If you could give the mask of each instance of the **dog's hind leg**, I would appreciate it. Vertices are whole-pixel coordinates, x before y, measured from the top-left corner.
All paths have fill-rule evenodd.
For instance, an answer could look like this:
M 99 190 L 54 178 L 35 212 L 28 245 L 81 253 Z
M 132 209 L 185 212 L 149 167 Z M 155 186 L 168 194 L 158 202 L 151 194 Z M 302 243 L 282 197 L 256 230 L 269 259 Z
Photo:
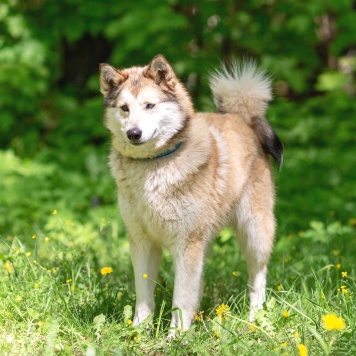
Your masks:
M 145 238 L 140 239 L 130 239 L 130 249 L 132 262 L 135 276 L 136 298 L 135 314 L 133 323 L 134 327 L 142 322 L 154 312 L 155 305 L 154 298 L 154 289 L 155 289 L 158 272 L 161 260 L 162 251 L 160 247 Z
M 249 276 L 248 283 L 250 298 L 250 320 L 254 320 L 254 315 L 257 310 L 261 309 L 265 300 L 267 265 L 272 249 L 275 231 L 275 221 L 273 212 L 274 200 L 273 184 L 266 184 L 266 180 L 257 179 L 243 194 L 238 205 L 236 219 L 237 240 L 246 259 L 248 272 Z
M 203 288 L 203 282 L 202 280 L 205 249 L 204 242 L 201 237 L 197 237 L 188 240 L 184 246 L 175 247 L 171 252 L 174 260 L 175 276 L 174 289 L 172 318 L 170 325 L 171 329 L 167 338 L 172 338 L 175 336 L 177 329 L 187 330 L 191 325 L 194 316 L 194 312 L 198 310 Z

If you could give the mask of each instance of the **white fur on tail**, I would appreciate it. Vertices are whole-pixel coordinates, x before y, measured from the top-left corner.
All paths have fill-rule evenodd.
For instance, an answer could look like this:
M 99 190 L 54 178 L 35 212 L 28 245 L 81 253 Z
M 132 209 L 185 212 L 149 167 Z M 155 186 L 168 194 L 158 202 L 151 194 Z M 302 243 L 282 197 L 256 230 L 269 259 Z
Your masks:
M 251 123 L 251 117 L 263 117 L 267 108 L 268 102 L 272 99 L 271 88 L 271 80 L 264 70 L 259 69 L 254 61 L 246 60 L 240 63 L 235 61 L 230 67 L 223 65 L 221 69 L 210 75 L 210 85 L 213 95 L 214 102 L 219 112 L 226 113 L 238 113 L 245 119 L 247 123 Z

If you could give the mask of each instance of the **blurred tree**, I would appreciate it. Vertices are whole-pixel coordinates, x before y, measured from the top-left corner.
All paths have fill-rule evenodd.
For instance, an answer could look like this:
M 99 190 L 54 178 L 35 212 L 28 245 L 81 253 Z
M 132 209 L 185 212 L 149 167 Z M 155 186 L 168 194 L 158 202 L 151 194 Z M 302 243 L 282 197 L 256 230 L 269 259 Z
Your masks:
M 241 0 L 169 0 L 161 3 L 154 0 L 129 1 L 63 0 L 59 1 L 39 0 L 3 0 L 0 5 L 0 135 L 2 146 L 12 146 L 19 155 L 33 155 L 43 146 L 63 147 L 63 140 L 71 140 L 71 149 L 75 150 L 89 144 L 100 144 L 106 135 L 101 125 L 101 98 L 98 93 L 97 70 L 99 62 L 109 62 L 118 67 L 147 63 L 155 54 L 163 52 L 192 93 L 198 109 L 212 109 L 206 82 L 207 73 L 221 60 L 228 61 L 233 57 L 249 56 L 258 59 L 276 78 L 276 94 L 282 98 L 296 100 L 332 91 L 342 91 L 354 95 L 354 77 L 356 65 L 356 19 L 355 6 L 352 0 L 303 1 L 299 0 Z

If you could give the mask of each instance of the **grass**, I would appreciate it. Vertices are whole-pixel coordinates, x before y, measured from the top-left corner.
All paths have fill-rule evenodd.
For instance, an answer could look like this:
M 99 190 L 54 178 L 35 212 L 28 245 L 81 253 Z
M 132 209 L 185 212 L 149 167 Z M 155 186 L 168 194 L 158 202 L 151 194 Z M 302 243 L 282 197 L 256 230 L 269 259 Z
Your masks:
M 47 233 L 30 231 L 21 238 L 4 236 L 1 248 L 3 263 L 0 276 L 0 336 L 0 353 L 6 355 L 55 355 L 188 354 L 206 355 L 215 354 L 264 355 L 289 353 L 298 356 L 298 344 L 305 344 L 312 355 L 349 354 L 356 350 L 355 324 L 356 292 L 354 261 L 356 241 L 355 220 L 344 226 L 337 222 L 327 225 L 315 221 L 303 232 L 278 238 L 270 264 L 267 301 L 264 310 L 258 312 L 255 323 L 248 323 L 248 298 L 246 292 L 247 277 L 244 262 L 229 231 L 225 229 L 214 245 L 206 264 L 205 277 L 206 287 L 201 307 L 202 315 L 189 331 L 181 334 L 177 340 L 169 343 L 166 338 L 168 328 L 173 280 L 170 256 L 165 256 L 156 291 L 157 308 L 156 315 L 145 327 L 135 328 L 130 325 L 134 304 L 133 275 L 129 260 L 128 245 L 123 231 L 116 237 L 117 223 L 113 216 L 103 217 L 97 214 L 90 229 L 63 218 L 60 211 L 53 211 L 47 218 Z M 345 330 L 327 331 L 322 324 L 322 317 L 333 312 L 345 321 Z M 223 303 L 227 305 L 226 319 L 216 316 L 216 308 Z M 99 273 L 103 267 L 113 267 L 113 272 L 106 275 Z

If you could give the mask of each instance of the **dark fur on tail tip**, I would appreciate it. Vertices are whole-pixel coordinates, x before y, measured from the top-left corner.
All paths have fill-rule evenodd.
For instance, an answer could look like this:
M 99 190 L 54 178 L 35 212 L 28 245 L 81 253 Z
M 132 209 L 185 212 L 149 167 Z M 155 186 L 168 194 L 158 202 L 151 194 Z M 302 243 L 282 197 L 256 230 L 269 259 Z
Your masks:
M 277 164 L 279 170 L 281 170 L 282 165 L 283 161 L 283 145 L 276 133 L 275 133 L 273 129 L 272 128 L 273 135 L 270 137 L 266 137 L 266 138 L 262 144 L 263 149 L 266 153 L 271 155 L 274 159 Z
M 251 127 L 255 132 L 261 143 L 263 149 L 266 153 L 271 155 L 274 159 L 277 164 L 279 170 L 281 170 L 282 165 L 283 161 L 283 145 L 281 141 L 273 129 L 269 124 L 266 119 L 259 117 L 253 117 L 251 121 Z

